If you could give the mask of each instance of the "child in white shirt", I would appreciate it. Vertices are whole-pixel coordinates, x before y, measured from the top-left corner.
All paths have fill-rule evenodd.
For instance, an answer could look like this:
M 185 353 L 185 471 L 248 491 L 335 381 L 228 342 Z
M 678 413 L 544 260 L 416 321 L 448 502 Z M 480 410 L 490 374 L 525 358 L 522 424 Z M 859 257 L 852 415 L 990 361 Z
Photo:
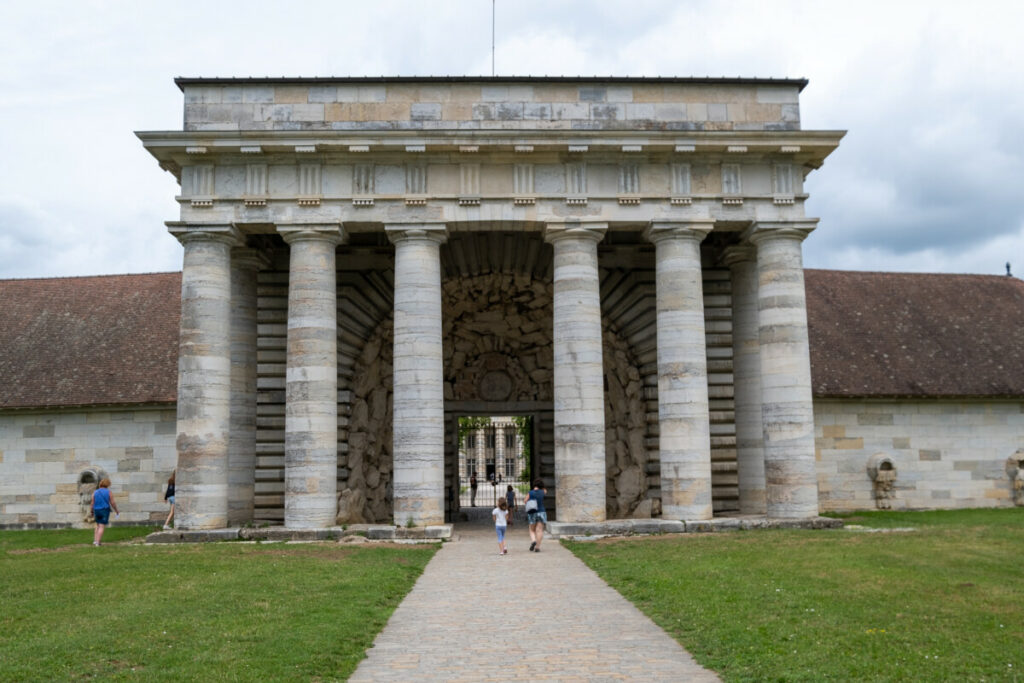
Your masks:
M 507 550 L 505 542 L 505 533 L 507 528 L 508 518 L 508 508 L 506 500 L 503 498 L 498 500 L 498 507 L 494 508 L 492 512 L 492 516 L 495 520 L 495 525 L 499 548 L 499 555 L 507 554 Z

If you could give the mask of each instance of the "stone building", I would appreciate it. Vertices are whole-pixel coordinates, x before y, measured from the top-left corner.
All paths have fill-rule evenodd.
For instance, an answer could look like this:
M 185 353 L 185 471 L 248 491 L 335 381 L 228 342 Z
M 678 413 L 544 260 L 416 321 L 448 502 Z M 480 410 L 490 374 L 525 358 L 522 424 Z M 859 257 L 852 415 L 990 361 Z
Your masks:
M 359 520 L 425 525 L 450 519 L 457 510 L 459 415 L 525 415 L 534 421 L 531 470 L 546 481 L 558 521 L 588 521 L 635 516 L 696 520 L 736 512 L 792 519 L 882 502 L 899 507 L 1012 504 L 1013 454 L 1024 453 L 1020 370 L 1001 387 L 972 385 L 960 394 L 929 393 L 924 362 L 892 368 L 920 386 L 920 393 L 893 393 L 880 377 L 841 365 L 841 344 L 857 338 L 864 365 L 882 358 L 897 340 L 914 348 L 916 329 L 868 327 L 863 336 L 842 335 L 864 321 L 844 315 L 812 346 L 807 319 L 871 303 L 839 294 L 885 280 L 813 270 L 805 291 L 800 244 L 818 222 L 804 215 L 804 179 L 836 146 L 843 133 L 800 129 L 797 79 L 395 78 L 391 79 L 178 79 L 185 98 L 184 130 L 138 134 L 144 145 L 181 183 L 180 218 L 167 224 L 185 248 L 181 283 L 176 435 L 180 526 L 198 530 L 267 519 L 296 529 Z M 1 524 L 57 520 L 61 515 L 18 496 L 7 477 L 67 478 L 57 431 L 45 437 L 46 412 L 23 424 L 25 411 L 64 408 L 6 401 L 0 402 Z M 1024 349 L 994 332 L 989 347 L 963 347 L 968 366 L 987 348 L 1007 355 L 1006 368 L 1020 368 Z M 1019 280 L 987 277 L 976 286 L 1020 303 Z M 170 470 L 154 444 L 151 487 Z M 944 433 L 959 445 L 936 445 L 933 425 L 961 425 Z M 983 447 L 971 440 L 984 423 L 999 425 Z M 814 293 L 840 292 L 816 304 Z
M 1024 342 L 1015 330 L 1024 301 L 1024 283 L 1012 277 L 870 273 L 806 270 L 806 283 L 815 419 L 817 481 L 821 510 L 846 511 L 879 507 L 914 509 L 1024 505 L 1021 464 L 1024 456 Z M 109 474 L 122 511 L 120 522 L 157 523 L 167 514 L 162 489 L 175 464 L 175 407 L 181 274 L 162 274 L 0 281 L 0 509 L 0 527 L 82 525 L 86 517 L 90 479 Z M 278 456 L 258 454 L 254 486 L 256 522 L 280 521 L 283 510 L 283 471 Z M 890 475 L 888 496 L 879 500 L 874 471 Z
M 650 499 L 654 512 L 673 519 L 707 519 L 713 515 L 713 465 L 735 430 L 739 486 L 730 504 L 776 518 L 818 515 L 801 242 L 818 222 L 804 215 L 803 179 L 835 148 L 843 133 L 800 129 L 798 95 L 805 81 L 749 79 L 412 78 L 408 79 L 178 79 L 185 98 L 184 130 L 138 134 L 144 145 L 181 182 L 180 219 L 168 225 L 184 246 L 178 432 L 181 525 L 214 529 L 252 518 L 253 452 L 274 453 L 284 461 L 284 525 L 295 528 L 333 525 L 339 490 L 365 493 L 368 518 L 420 525 L 442 523 L 453 475 L 452 417 L 466 410 L 535 415 L 541 436 L 539 474 L 548 481 L 558 520 L 578 522 L 625 516 Z M 720 340 L 725 327 L 732 327 L 738 354 Z
M 510 416 L 484 417 L 480 423 L 468 422 L 466 429 L 460 425 L 461 440 L 458 445 L 459 468 L 458 473 L 460 487 L 464 486 L 472 476 L 482 481 L 517 482 L 526 470 L 523 461 L 524 451 L 518 423 Z M 461 418 L 469 422 L 473 418 Z

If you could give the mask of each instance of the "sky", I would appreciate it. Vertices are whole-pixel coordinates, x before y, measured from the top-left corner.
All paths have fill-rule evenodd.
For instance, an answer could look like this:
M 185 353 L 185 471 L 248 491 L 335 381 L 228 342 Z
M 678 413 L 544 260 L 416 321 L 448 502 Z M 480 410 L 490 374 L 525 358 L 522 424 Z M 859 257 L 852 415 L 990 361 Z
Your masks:
M 806 267 L 855 270 L 1005 274 L 1008 261 L 1017 277 L 1024 274 L 1024 88 L 1024 3 L 987 1 L 740 2 L 687 0 L 495 0 L 495 70 L 497 75 L 678 76 L 808 78 L 800 100 L 804 129 L 849 131 L 837 150 L 807 181 L 807 213 L 822 220 L 803 246 Z M 0 4 L 0 279 L 180 270 L 182 251 L 163 224 L 178 217 L 176 181 L 144 150 L 133 131 L 181 130 L 183 103 L 173 77 L 491 75 L 491 0 L 247 1 L 104 2 L 35 0 Z

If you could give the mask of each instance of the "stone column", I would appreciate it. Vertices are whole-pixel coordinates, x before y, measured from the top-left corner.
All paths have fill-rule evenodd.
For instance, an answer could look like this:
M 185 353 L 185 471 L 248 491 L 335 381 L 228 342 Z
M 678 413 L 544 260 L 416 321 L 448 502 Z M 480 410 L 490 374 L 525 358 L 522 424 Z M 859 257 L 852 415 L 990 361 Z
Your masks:
M 495 465 L 496 475 L 499 474 L 504 478 L 504 464 L 505 458 L 503 437 L 504 439 L 504 431 L 501 424 L 494 425 L 495 441 Z
M 762 419 L 760 368 L 760 353 L 758 337 L 759 316 L 756 248 L 748 246 L 734 246 L 726 248 L 722 262 L 730 268 L 731 278 L 734 401 L 739 499 L 739 509 L 742 514 L 766 515 L 765 490 L 764 443 Z
M 700 244 L 713 227 L 713 221 L 695 222 L 656 222 L 651 224 L 645 235 L 656 245 L 657 361 L 658 369 L 659 445 L 661 474 L 662 518 L 698 521 L 713 517 L 708 390 Z
M 213 529 L 226 527 L 228 523 L 228 451 L 231 379 L 230 342 L 231 280 L 231 247 L 239 243 L 239 233 L 230 226 L 196 226 L 172 225 L 170 230 L 184 246 L 179 349 L 179 375 L 177 417 L 176 527 L 182 529 Z
M 555 471 L 558 522 L 597 522 L 606 520 L 606 486 L 604 385 L 597 243 L 602 239 L 607 228 L 607 223 L 547 223 L 545 238 L 553 247 L 554 273 L 553 318 L 554 374 L 553 378 Z
M 231 370 L 230 426 L 228 446 L 228 524 L 236 526 L 253 521 L 256 456 L 257 348 L 257 271 L 268 264 L 267 258 L 258 251 L 250 248 L 234 248 L 231 254 L 231 329 L 230 348 Z
M 808 518 L 818 515 L 817 483 L 815 467 L 813 411 L 805 293 L 802 262 L 802 242 L 817 221 L 807 220 L 799 223 L 763 223 L 753 225 L 749 239 L 757 246 L 759 333 L 767 515 L 774 518 Z
M 440 264 L 439 247 L 447 238 L 447 227 L 437 223 L 388 225 L 384 228 L 395 249 L 394 338 L 393 371 L 393 504 L 395 524 L 421 526 L 444 523 L 444 411 Z
M 336 247 L 343 240 L 339 224 L 278 226 L 278 230 L 290 247 L 286 368 L 285 465 L 285 527 L 290 528 L 320 528 L 336 524 L 338 442 L 337 419 L 337 348 Z

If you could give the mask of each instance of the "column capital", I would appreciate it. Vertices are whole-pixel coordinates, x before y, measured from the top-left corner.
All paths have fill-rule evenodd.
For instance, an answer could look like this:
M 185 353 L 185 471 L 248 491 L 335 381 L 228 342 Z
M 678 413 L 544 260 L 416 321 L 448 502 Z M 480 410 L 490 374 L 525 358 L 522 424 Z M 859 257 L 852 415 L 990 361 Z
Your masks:
M 609 223 L 605 222 L 563 221 L 561 222 L 546 222 L 544 230 L 544 238 L 546 242 L 551 243 L 567 238 L 581 239 L 589 239 L 596 243 L 603 239 Z
M 242 245 L 246 242 L 241 232 L 235 226 L 228 224 L 192 224 L 181 222 L 167 222 L 168 231 L 183 245 L 189 242 L 197 242 L 202 241 L 223 243 L 233 247 Z
M 393 244 L 406 241 L 430 241 L 441 244 L 447 241 L 448 235 L 447 224 L 439 222 L 434 223 L 404 223 L 384 224 L 385 234 Z
M 249 247 L 234 247 L 231 252 L 231 258 L 232 266 L 243 269 L 256 270 L 269 267 L 271 261 L 269 257 L 261 250 Z
M 299 224 L 277 224 L 276 229 L 286 243 L 291 244 L 302 241 L 327 241 L 337 245 L 345 241 L 345 235 L 340 223 L 327 223 L 313 224 L 301 223 Z
M 740 263 L 749 262 L 756 262 L 756 247 L 749 245 L 742 244 L 725 247 L 719 260 L 722 265 L 729 267 Z
M 714 219 L 694 219 L 682 221 L 652 221 L 644 231 L 644 237 L 654 243 L 666 238 L 680 239 L 678 238 L 695 239 L 700 243 L 714 229 Z
M 802 241 L 816 228 L 819 218 L 805 218 L 797 221 L 755 222 L 744 232 L 743 237 L 755 245 L 767 239 L 774 238 L 784 238 Z

